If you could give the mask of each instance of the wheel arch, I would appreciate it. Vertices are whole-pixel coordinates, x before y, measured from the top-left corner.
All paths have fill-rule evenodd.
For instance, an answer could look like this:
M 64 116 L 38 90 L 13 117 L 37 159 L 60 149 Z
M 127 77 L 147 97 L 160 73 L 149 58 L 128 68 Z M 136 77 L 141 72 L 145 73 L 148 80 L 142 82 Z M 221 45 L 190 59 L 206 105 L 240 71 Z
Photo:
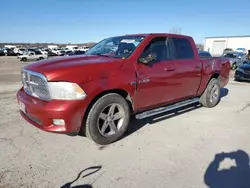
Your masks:
M 105 95 L 115 93 L 113 94 L 117 94 L 123 97 L 127 102 L 129 106 L 131 114 L 134 110 L 134 103 L 130 95 L 126 90 L 120 89 L 111 89 L 102 92 L 98 94 L 92 99 L 87 108 L 84 114 L 82 122 L 81 131 L 80 129 L 79 134 L 82 134 L 82 132 L 84 137 L 85 135 L 85 126 L 87 117 L 92 107 L 98 99 L 99 99 Z

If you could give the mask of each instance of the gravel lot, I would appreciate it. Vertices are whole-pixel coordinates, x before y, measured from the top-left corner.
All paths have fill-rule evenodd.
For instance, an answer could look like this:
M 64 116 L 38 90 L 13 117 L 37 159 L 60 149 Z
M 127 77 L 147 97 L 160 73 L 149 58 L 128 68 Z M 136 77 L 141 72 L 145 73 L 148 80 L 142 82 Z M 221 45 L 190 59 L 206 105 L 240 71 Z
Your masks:
M 15 96 L 17 90 L 21 87 L 20 76 L 20 67 L 24 65 L 14 57 L 0 57 L 0 159 L 0 187 L 75 187 L 79 185 L 83 187 L 128 187 L 149 188 L 153 187 L 172 188 L 197 188 L 208 187 L 204 181 L 204 176 L 209 165 L 213 161 L 216 154 L 223 152 L 232 152 L 240 150 L 250 154 L 250 83 L 235 83 L 232 78 L 229 84 L 222 91 L 222 98 L 220 104 L 213 109 L 201 108 L 186 108 L 178 114 L 164 114 L 160 116 L 139 121 L 133 121 L 127 134 L 122 140 L 105 147 L 101 147 L 83 137 L 78 136 L 74 137 L 49 133 L 41 131 L 24 121 L 19 114 Z M 224 176 L 220 179 L 213 179 L 213 174 L 208 174 L 212 184 L 218 182 L 227 182 L 231 179 Z M 227 168 L 237 162 L 233 160 L 225 160 L 219 168 Z M 241 181 L 249 181 L 250 177 L 246 178 Z

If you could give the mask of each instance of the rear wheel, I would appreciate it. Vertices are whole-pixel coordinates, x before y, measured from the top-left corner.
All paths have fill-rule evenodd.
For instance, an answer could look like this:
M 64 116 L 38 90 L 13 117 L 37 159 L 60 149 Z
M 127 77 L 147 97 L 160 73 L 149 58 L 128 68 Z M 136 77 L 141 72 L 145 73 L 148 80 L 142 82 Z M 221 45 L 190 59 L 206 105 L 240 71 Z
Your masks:
M 130 120 L 130 113 L 129 106 L 126 100 L 121 96 L 117 94 L 113 93 L 112 94 L 108 94 L 98 99 L 92 107 L 87 117 L 85 128 L 85 132 L 87 137 L 91 139 L 100 145 L 104 145 L 109 144 L 116 141 L 121 138 L 126 131 Z
M 44 58 L 43 57 L 39 57 L 39 60 L 43 60 Z
M 218 79 L 214 78 L 212 78 L 207 86 L 207 88 L 206 88 L 204 93 L 202 95 L 200 99 L 200 103 L 204 106 L 210 108 L 211 108 L 217 105 L 220 99 L 220 85 Z

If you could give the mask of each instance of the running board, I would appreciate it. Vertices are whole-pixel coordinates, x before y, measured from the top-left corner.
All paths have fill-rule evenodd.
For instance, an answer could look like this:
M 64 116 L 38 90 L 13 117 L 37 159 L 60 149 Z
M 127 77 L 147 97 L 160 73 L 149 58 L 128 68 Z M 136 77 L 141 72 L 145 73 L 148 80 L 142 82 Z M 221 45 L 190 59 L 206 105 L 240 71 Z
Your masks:
M 151 110 L 140 113 L 135 116 L 137 120 L 138 119 L 141 119 L 152 116 L 165 112 L 166 112 L 186 106 L 192 104 L 197 103 L 201 100 L 198 98 L 194 98 L 192 99 L 191 99 L 180 102 L 164 107 L 162 107 Z

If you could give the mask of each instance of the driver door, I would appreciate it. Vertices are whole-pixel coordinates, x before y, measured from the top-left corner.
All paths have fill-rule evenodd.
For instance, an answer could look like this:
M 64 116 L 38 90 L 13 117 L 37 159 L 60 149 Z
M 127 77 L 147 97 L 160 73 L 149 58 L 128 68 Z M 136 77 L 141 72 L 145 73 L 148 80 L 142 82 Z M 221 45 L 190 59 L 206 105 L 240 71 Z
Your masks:
M 167 37 L 155 37 L 144 50 L 140 57 L 146 57 L 150 54 L 155 54 L 156 58 L 152 61 L 147 63 L 137 63 L 137 72 L 138 94 L 137 92 L 138 109 L 142 110 L 146 109 L 151 108 L 160 104 L 164 104 L 170 102 L 174 99 L 173 91 L 175 88 L 174 73 L 175 75 L 175 66 L 174 61 L 171 60 L 170 53 L 171 51 L 169 41 Z
M 35 58 L 35 53 L 34 52 L 30 52 L 29 55 L 29 60 L 34 60 Z

